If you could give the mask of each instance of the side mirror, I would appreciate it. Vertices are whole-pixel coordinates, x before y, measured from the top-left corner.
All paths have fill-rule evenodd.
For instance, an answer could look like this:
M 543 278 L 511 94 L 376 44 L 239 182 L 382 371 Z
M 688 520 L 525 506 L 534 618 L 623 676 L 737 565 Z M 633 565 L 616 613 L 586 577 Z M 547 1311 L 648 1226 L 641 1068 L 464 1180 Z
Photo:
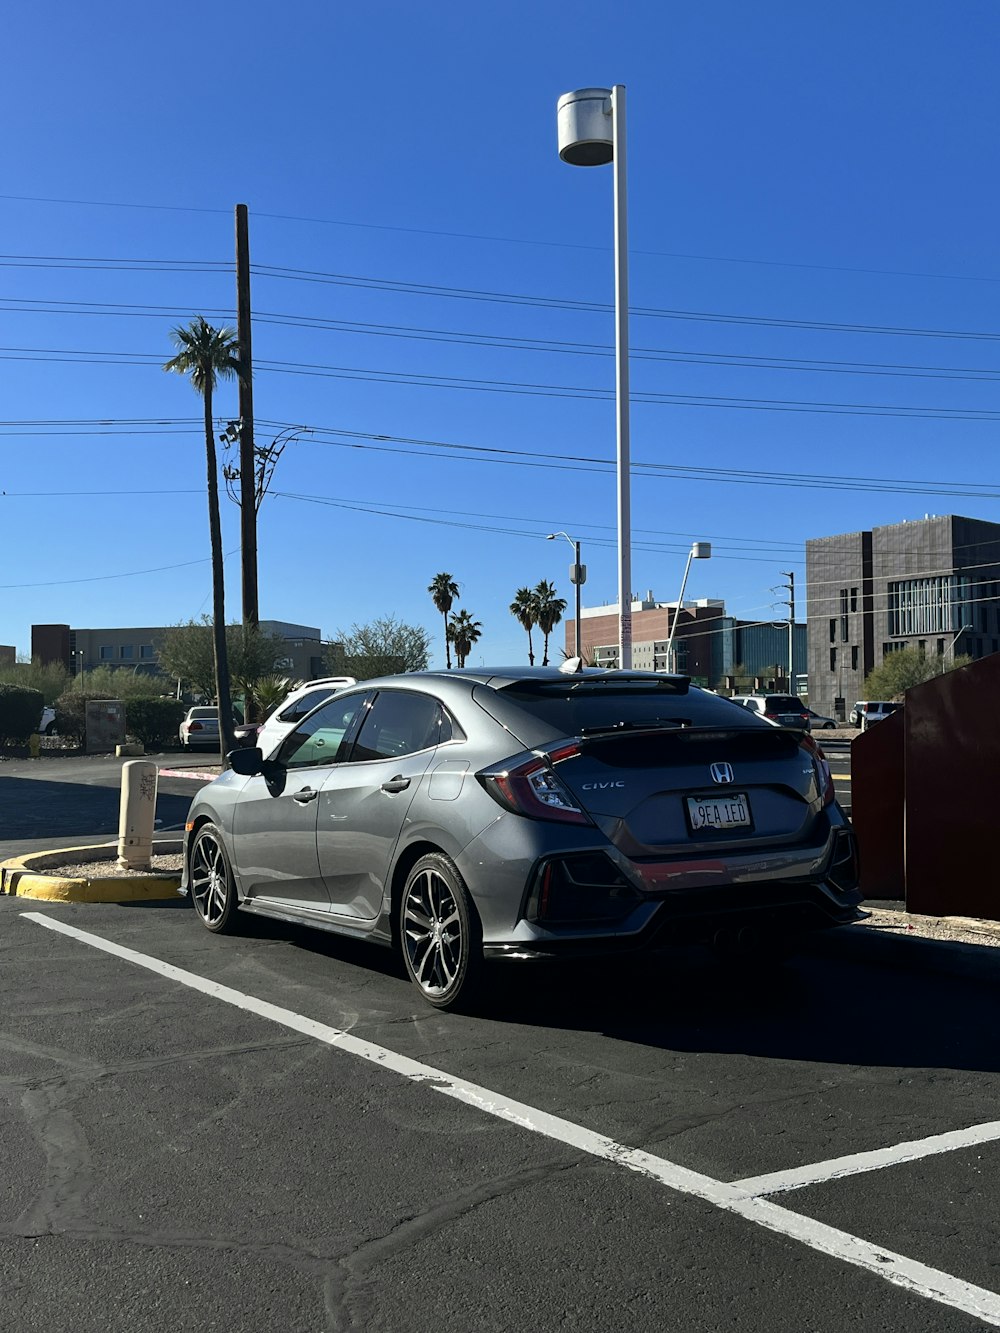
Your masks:
M 241 747 L 230 752 L 227 756 L 227 761 L 230 767 L 235 773 L 245 776 L 253 776 L 262 773 L 264 769 L 264 761 L 262 753 L 259 747 Z

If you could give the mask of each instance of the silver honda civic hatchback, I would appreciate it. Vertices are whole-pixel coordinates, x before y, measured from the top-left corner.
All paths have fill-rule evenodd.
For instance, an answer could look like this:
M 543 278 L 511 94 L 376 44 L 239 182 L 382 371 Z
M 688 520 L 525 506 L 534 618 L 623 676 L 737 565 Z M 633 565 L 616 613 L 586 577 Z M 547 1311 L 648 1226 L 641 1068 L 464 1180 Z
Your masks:
M 197 794 L 186 822 L 183 889 L 210 932 L 236 930 L 241 912 L 289 920 L 398 948 L 410 977 L 427 1001 L 442 1009 L 469 1004 L 488 959 L 553 957 L 656 948 L 678 941 L 705 941 L 723 948 L 788 938 L 858 919 L 857 855 L 853 831 L 836 801 L 828 763 L 810 735 L 783 729 L 676 676 L 643 672 L 534 668 L 412 673 L 365 681 L 321 703 L 269 755 L 252 748 L 232 752 L 231 768 Z

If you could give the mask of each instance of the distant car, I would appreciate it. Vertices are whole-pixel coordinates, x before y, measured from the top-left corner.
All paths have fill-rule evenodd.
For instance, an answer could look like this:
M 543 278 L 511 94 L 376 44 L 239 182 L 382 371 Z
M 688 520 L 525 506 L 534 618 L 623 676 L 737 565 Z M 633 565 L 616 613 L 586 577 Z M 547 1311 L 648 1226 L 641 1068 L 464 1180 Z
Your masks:
M 731 701 L 781 726 L 800 731 L 810 731 L 810 720 L 808 711 L 799 699 L 787 694 L 732 695 Z
M 189 750 L 195 746 L 220 749 L 220 736 L 218 708 L 214 706 L 194 706 L 189 709 L 179 727 L 179 740 L 183 749 Z
M 56 716 L 55 709 L 50 706 L 44 706 L 38 728 L 38 734 L 51 735 L 55 733 L 56 721 Z
M 809 716 L 811 730 L 822 729 L 835 729 L 839 724 L 836 719 L 826 716 L 820 715 L 810 708 L 803 709 Z
M 850 722 L 864 731 L 877 722 L 883 720 L 900 709 L 903 705 L 897 702 L 885 701 L 857 701 L 851 711 L 849 717 Z
M 241 912 L 295 922 L 396 948 L 422 998 L 442 1010 L 466 1002 L 487 959 L 590 957 L 595 987 L 615 985 L 599 958 L 694 939 L 722 950 L 762 947 L 859 918 L 855 836 L 835 797 L 830 767 L 815 740 L 691 686 L 685 676 L 587 669 L 571 674 L 549 667 L 404 673 L 345 687 L 308 713 L 268 759 L 257 747 L 233 751 L 231 767 L 195 795 L 185 825 L 182 886 L 204 926 L 215 933 L 238 931 Z
M 270 757 L 284 738 L 293 731 L 312 709 L 324 702 L 339 690 L 356 684 L 355 678 L 348 676 L 336 676 L 309 681 L 295 688 L 272 712 L 259 728 L 255 740 L 243 739 L 243 744 L 254 744 L 260 748 L 265 758 Z

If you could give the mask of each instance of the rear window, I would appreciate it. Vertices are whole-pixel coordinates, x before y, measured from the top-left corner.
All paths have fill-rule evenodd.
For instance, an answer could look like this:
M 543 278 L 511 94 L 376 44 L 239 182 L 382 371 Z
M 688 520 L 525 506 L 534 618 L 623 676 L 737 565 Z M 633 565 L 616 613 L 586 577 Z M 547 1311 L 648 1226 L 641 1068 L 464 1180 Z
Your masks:
M 774 695 L 766 698 L 766 706 L 769 711 L 782 712 L 796 712 L 800 713 L 805 711 L 801 702 L 791 696 Z
M 618 726 L 671 723 L 680 727 L 756 727 L 757 717 L 735 707 L 727 700 L 695 688 L 682 691 L 669 682 L 602 683 L 570 680 L 566 682 L 522 682 L 499 691 L 477 686 L 473 698 L 490 714 L 529 747 L 561 737 L 597 732 Z

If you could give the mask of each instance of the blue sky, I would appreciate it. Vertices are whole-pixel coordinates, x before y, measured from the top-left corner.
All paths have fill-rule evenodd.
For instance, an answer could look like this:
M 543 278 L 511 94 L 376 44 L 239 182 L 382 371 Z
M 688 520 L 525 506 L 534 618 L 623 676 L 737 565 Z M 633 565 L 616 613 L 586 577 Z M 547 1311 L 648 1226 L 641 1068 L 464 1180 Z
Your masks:
M 599 4 L 334 3 L 203 8 L 196 22 L 171 22 L 162 9 L 108 2 L 87 9 L 61 1 L 8 12 L 4 87 L 5 167 L 0 185 L 0 379 L 2 390 L 0 641 L 27 651 L 32 621 L 94 627 L 178 623 L 211 608 L 203 444 L 197 395 L 158 367 L 170 355 L 169 328 L 202 312 L 215 323 L 234 322 L 233 205 L 250 206 L 258 439 L 295 423 L 313 428 L 285 450 L 260 519 L 261 616 L 318 625 L 325 635 L 381 614 L 439 628 L 426 588 L 437 571 L 451 571 L 484 633 L 476 655 L 494 663 L 523 660 L 526 640 L 507 609 L 517 587 L 550 578 L 571 603 L 567 544 L 543 539 L 562 528 L 583 542 L 587 605 L 616 599 L 611 169 L 573 169 L 557 160 L 554 104 L 565 90 L 621 82 L 628 87 L 634 590 L 675 598 L 691 540 L 711 540 L 714 558 L 693 564 L 686 596 L 723 598 L 734 615 L 777 617 L 783 569 L 803 582 L 806 538 L 953 511 L 1000 522 L 990 463 L 997 429 L 998 118 L 995 71 L 1000 19 L 994 2 L 803 5 L 799 1 Z M 238 509 L 224 502 L 228 616 L 239 618 Z M 217 394 L 220 422 L 237 415 L 234 387 Z

